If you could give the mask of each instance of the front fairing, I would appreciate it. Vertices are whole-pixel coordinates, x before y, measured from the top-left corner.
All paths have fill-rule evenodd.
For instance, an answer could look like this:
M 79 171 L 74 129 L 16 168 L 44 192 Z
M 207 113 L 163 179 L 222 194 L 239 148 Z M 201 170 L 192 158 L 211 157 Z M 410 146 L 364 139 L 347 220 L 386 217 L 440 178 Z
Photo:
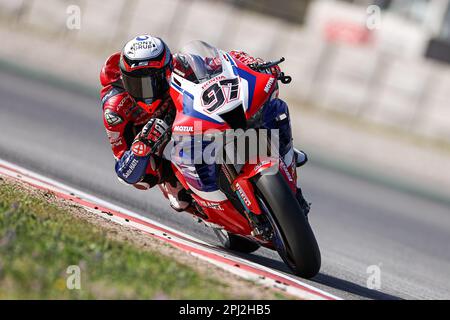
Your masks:
M 237 108 L 242 108 L 247 128 L 261 125 L 261 121 L 255 121 L 263 108 L 276 92 L 277 86 L 276 78 L 269 74 L 256 72 L 240 62 L 235 60 L 226 52 L 219 50 L 215 50 L 213 59 L 220 68 L 220 72 L 208 74 L 202 67 L 197 65 L 200 61 L 199 56 L 206 60 L 200 53 L 195 52 L 196 57 L 189 61 L 195 61 L 194 69 L 203 71 L 195 73 L 196 77 L 183 77 L 180 72 L 172 72 L 170 93 L 178 111 L 172 127 L 175 148 L 171 160 L 184 177 L 188 185 L 196 195 L 211 201 L 218 201 L 225 200 L 226 196 L 220 190 L 217 184 L 217 175 L 218 165 L 210 162 L 206 163 L 201 157 L 203 152 L 194 156 L 189 152 L 195 143 L 200 144 L 203 151 L 209 145 L 202 135 L 221 133 L 233 127 L 225 116 Z M 181 137 L 185 137 L 183 141 L 175 141 Z M 240 172 L 240 166 L 236 170 Z
M 278 87 L 276 78 L 272 75 L 255 71 L 239 61 L 235 61 L 227 52 L 216 50 L 214 60 L 220 60 L 221 73 L 211 73 L 211 78 L 205 78 L 200 84 L 187 79 L 176 72 L 172 72 L 170 94 L 177 110 L 177 114 L 174 124 L 174 131 L 179 128 L 194 130 L 195 124 L 203 132 L 210 130 L 218 130 L 222 131 L 232 127 L 222 117 L 236 108 L 242 108 L 246 120 L 250 120 L 265 104 L 277 95 Z M 196 65 L 195 69 L 202 69 Z

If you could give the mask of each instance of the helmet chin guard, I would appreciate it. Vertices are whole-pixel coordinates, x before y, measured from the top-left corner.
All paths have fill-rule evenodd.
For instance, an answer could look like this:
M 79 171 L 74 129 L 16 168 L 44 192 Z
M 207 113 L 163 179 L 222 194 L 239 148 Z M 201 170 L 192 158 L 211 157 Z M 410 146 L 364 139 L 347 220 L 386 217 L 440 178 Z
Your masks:
M 147 113 L 152 114 L 156 111 L 161 104 L 162 100 L 161 99 L 157 99 L 150 104 L 146 104 L 145 102 L 141 102 L 141 101 L 136 102 L 138 106 L 145 110 Z

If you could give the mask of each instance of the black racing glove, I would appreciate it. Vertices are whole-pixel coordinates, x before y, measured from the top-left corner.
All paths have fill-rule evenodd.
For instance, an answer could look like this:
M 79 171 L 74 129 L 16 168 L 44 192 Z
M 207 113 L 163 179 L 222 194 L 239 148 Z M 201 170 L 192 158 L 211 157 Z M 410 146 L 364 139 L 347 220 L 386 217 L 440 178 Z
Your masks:
M 152 154 L 160 157 L 166 144 L 170 138 L 170 128 L 168 124 L 164 121 L 160 119 L 156 118 L 152 118 L 143 128 L 139 134 L 136 137 L 131 147 L 132 152 L 137 156 L 142 157 Z

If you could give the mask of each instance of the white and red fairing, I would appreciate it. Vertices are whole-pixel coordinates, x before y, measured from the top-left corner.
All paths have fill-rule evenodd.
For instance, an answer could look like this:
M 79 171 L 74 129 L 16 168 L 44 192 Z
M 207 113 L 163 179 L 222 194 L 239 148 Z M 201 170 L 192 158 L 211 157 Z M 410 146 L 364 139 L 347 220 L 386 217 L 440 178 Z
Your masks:
M 171 83 L 170 93 L 177 109 L 177 113 L 173 126 L 173 135 L 190 135 L 194 138 L 194 129 L 196 135 L 213 129 L 223 131 L 232 128 L 219 116 L 242 105 L 247 120 L 251 118 L 267 101 L 278 94 L 277 79 L 271 74 L 257 72 L 251 69 L 246 65 L 234 59 L 226 52 L 213 48 L 215 52 L 215 59 L 220 59 L 221 72 L 207 80 L 199 83 L 191 82 L 173 71 Z M 216 226 L 220 226 L 232 233 L 247 236 L 251 236 L 252 229 L 246 217 L 239 213 L 216 184 L 216 172 L 214 166 L 186 164 L 182 162 L 182 154 L 171 158 L 175 174 L 185 188 L 193 192 L 192 196 L 202 207 L 208 218 L 206 222 Z M 281 159 L 272 159 L 268 158 L 257 164 L 245 164 L 242 168 L 232 187 L 245 207 L 250 211 L 259 215 L 261 211 L 254 195 L 253 187 L 250 178 L 274 166 L 280 166 L 280 170 L 285 176 L 294 192 L 296 187 L 296 175 L 295 168 L 286 166 Z M 222 94 L 216 91 L 222 89 Z M 265 245 L 271 246 L 270 242 Z

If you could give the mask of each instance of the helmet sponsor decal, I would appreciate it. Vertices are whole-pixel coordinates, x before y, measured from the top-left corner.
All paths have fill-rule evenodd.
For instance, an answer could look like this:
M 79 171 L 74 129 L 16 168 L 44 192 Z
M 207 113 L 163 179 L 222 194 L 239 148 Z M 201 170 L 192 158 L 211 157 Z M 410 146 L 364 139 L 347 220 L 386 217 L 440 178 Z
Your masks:
M 141 36 L 139 36 L 135 38 L 137 41 L 144 41 L 149 39 L 149 36 L 145 35 Z
M 131 59 L 146 60 L 154 58 L 158 56 L 163 52 L 164 46 L 160 39 L 145 35 L 139 36 L 134 39 L 130 41 L 126 44 L 123 52 L 127 58 Z

